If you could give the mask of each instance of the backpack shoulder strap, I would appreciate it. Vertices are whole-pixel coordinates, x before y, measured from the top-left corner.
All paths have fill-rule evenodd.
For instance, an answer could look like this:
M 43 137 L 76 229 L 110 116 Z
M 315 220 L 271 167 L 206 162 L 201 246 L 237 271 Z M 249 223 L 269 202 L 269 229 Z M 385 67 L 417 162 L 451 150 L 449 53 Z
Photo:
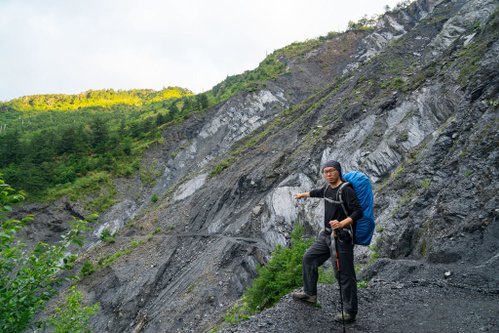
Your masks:
M 340 184 L 337 194 L 339 201 L 343 202 L 342 193 L 345 186 L 350 185 L 350 183 L 348 182 L 342 182 L 344 183 Z
M 330 198 L 326 197 L 326 193 L 328 189 L 330 186 L 331 185 L 327 184 L 326 185 L 324 188 L 323 195 L 323 199 L 328 202 L 330 203 L 337 204 L 341 204 L 337 197 L 336 196 L 336 200 L 334 200 Z
M 348 216 L 348 213 L 345 206 L 342 193 L 343 193 L 343 188 L 351 184 L 348 182 L 343 182 L 340 186 L 337 193 L 337 198 L 342 207 L 343 210 L 345 214 L 345 216 Z
M 344 187 L 350 184 L 351 183 L 345 182 L 341 183 L 340 185 L 336 195 L 336 200 L 326 197 L 326 191 L 330 186 L 328 183 L 324 188 L 323 195 L 323 199 L 328 202 L 330 203 L 337 204 L 341 205 L 343 210 L 347 216 L 348 216 L 344 203 L 342 193 Z

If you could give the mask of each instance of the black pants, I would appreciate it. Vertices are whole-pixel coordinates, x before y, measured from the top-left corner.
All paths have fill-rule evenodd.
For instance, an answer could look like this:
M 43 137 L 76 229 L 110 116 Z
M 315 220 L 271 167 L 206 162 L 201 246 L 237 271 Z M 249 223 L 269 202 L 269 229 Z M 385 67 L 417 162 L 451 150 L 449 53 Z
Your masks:
M 338 250 L 341 273 L 339 275 L 335 260 L 336 256 L 335 247 L 331 236 L 321 232 L 315 242 L 306 252 L 303 258 L 303 269 L 304 291 L 310 295 L 317 295 L 318 267 L 322 265 L 328 258 L 333 258 L 333 266 L 335 270 L 336 279 L 340 281 L 341 289 L 345 311 L 352 314 L 357 314 L 358 310 L 357 291 L 357 282 L 354 267 L 353 243 L 351 236 L 347 231 L 342 230 L 338 232 Z

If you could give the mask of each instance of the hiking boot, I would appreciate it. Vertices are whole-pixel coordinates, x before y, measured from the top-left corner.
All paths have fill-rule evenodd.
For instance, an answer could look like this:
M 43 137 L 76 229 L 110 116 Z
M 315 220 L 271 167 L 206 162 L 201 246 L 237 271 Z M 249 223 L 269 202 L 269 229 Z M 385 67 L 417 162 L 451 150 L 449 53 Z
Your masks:
M 317 303 L 317 296 L 315 295 L 309 295 L 307 294 L 303 291 L 298 291 L 300 292 L 295 292 L 291 294 L 294 300 L 297 300 L 310 303 L 313 304 Z
M 350 323 L 355 321 L 356 314 L 351 314 L 344 311 L 343 312 L 343 317 L 341 312 L 336 315 L 335 317 L 335 321 L 340 322 L 340 323 L 344 320 L 345 323 Z

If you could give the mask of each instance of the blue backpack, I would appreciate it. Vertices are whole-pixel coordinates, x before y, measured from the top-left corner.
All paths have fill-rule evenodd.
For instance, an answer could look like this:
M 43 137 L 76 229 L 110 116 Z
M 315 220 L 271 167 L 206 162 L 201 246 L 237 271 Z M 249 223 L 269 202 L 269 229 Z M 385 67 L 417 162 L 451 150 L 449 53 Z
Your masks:
M 327 200 L 341 205 L 346 216 L 348 216 L 342 197 L 342 189 L 349 184 L 353 187 L 359 202 L 363 210 L 363 217 L 356 221 L 355 233 L 354 238 L 354 243 L 360 245 L 369 245 L 373 235 L 375 227 L 373 203 L 374 204 L 372 187 L 368 176 L 361 172 L 357 171 L 354 171 L 343 174 L 343 178 L 346 182 L 342 183 L 338 191 L 338 196 L 337 201 Z

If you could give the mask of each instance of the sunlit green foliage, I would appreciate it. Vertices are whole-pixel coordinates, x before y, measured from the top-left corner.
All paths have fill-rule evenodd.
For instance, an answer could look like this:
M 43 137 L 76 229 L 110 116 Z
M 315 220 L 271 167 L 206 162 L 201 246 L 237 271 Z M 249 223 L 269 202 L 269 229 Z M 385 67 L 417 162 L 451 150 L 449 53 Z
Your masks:
M 0 103 L 0 170 L 12 185 L 27 192 L 32 200 L 53 200 L 64 195 L 74 200 L 88 200 L 83 204 L 95 211 L 103 211 L 114 203 L 115 190 L 112 178 L 133 176 L 137 171 L 146 186 L 153 186 L 158 172 L 141 165 L 141 158 L 144 151 L 153 144 L 164 142 L 161 132 L 165 127 L 182 121 L 193 113 L 202 111 L 238 93 L 254 91 L 265 87 L 268 81 L 285 74 L 288 59 L 303 55 L 320 45 L 323 41 L 335 37 L 333 32 L 326 36 L 300 43 L 295 43 L 275 51 L 264 59 L 257 68 L 239 75 L 231 76 L 205 93 L 194 95 L 188 90 L 174 87 L 159 91 L 145 90 L 115 91 L 111 89 L 85 92 L 77 95 L 46 95 L 26 96 L 4 103 Z M 222 165 L 217 172 L 221 171 L 227 165 Z
M 78 94 L 73 95 L 57 94 L 50 94 L 26 96 L 9 101 L 4 105 L 20 111 L 45 110 L 61 110 L 65 111 L 93 107 L 99 107 L 108 108 L 115 105 L 120 105 L 143 106 L 155 102 L 159 102 L 171 99 L 178 99 L 184 97 L 193 95 L 193 93 L 186 89 L 175 87 L 169 87 L 159 91 L 142 89 L 128 90 L 120 90 L 116 91 L 112 89 L 100 90 L 91 90 Z

